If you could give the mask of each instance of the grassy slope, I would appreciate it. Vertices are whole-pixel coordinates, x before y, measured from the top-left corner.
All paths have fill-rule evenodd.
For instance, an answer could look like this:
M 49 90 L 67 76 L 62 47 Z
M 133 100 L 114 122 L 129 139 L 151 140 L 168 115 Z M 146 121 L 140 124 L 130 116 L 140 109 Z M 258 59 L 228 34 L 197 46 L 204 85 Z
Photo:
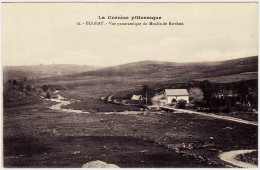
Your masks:
M 199 81 L 207 80 L 213 83 L 229 83 L 241 81 L 247 80 L 258 79 L 258 72 L 246 72 L 244 73 L 236 74 L 224 76 L 214 77 L 208 78 L 197 79 L 195 80 Z
M 220 77 L 223 76 L 230 76 L 234 78 L 230 81 L 242 80 L 249 77 L 244 74 L 239 74 L 246 72 L 257 72 L 258 68 L 258 57 L 249 57 L 247 58 L 239 59 L 222 62 L 198 63 L 179 64 L 175 63 L 155 62 L 151 61 L 132 63 L 124 65 L 107 68 L 73 75 L 42 79 L 32 82 L 35 85 L 40 86 L 44 84 L 57 84 L 71 91 L 68 95 L 72 95 L 75 97 L 80 96 L 80 98 L 93 97 L 99 97 L 113 94 L 119 92 L 141 89 L 143 84 L 147 84 L 154 87 L 169 86 L 169 88 L 171 84 L 184 83 L 194 79 L 200 79 L 211 78 L 212 80 L 221 78 L 232 79 L 229 77 Z M 256 79 L 255 75 L 251 78 Z M 238 75 L 241 75 L 239 80 Z
M 164 62 L 159 62 L 147 61 L 127 64 L 111 67 L 93 71 L 89 71 L 84 73 L 77 74 L 76 77 L 87 76 L 98 76 L 102 77 L 111 76 L 130 77 L 141 78 L 156 78 L 160 79 L 165 78 L 169 78 L 176 79 L 176 77 L 182 77 L 182 79 L 194 79 L 198 77 L 212 77 L 236 74 L 243 72 L 248 72 L 257 71 L 258 67 L 257 66 L 258 57 L 257 56 L 251 57 L 220 62 L 195 63 L 189 63 L 185 64 Z

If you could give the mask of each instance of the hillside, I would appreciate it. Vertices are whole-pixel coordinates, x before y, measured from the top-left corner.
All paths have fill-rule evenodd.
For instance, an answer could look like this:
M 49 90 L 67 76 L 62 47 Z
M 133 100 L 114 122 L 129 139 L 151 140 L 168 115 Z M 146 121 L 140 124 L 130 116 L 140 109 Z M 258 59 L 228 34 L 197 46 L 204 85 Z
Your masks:
M 73 75 L 73 77 L 89 76 L 106 77 L 116 77 L 139 78 L 148 78 L 164 80 L 180 79 L 185 80 L 190 80 L 195 79 L 215 77 L 224 76 L 243 73 L 246 72 L 258 72 L 258 56 L 254 56 L 250 57 L 218 62 L 211 62 L 189 63 L 178 63 L 168 62 L 146 61 L 138 62 L 116 66 L 106 68 L 97 70 L 84 72 L 79 74 Z
M 3 69 L 3 73 L 4 81 L 5 81 L 9 79 L 16 79 L 25 78 L 25 77 L 29 79 L 41 78 L 45 77 L 60 76 L 72 74 L 75 74 L 92 70 L 98 69 L 97 67 L 82 65 L 59 64 L 54 64 L 52 65 L 43 65 L 23 66 L 4 66 Z

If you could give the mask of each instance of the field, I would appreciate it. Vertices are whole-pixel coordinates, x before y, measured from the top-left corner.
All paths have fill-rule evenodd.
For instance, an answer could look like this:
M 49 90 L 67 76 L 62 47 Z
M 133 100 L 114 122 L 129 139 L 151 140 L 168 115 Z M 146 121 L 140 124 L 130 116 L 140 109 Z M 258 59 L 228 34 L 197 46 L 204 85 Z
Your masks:
M 246 73 L 235 74 L 233 75 L 223 76 L 208 78 L 197 79 L 195 80 L 199 81 L 207 80 L 213 83 L 228 83 L 241 81 L 248 80 L 258 79 L 258 72 L 244 72 Z
M 250 148 L 257 148 L 257 127 L 253 126 L 208 118 L 194 115 L 166 113 L 160 114 L 156 112 L 151 112 L 146 115 L 142 114 L 134 115 L 123 115 L 113 114 L 107 115 L 99 113 L 91 114 L 83 114 L 65 113 L 48 109 L 50 102 L 46 101 L 41 105 L 21 106 L 18 108 L 9 108 L 4 110 L 4 161 L 5 167 L 81 167 L 83 164 L 92 160 L 100 160 L 110 163 L 116 164 L 121 167 L 223 167 L 227 165 L 217 157 L 219 153 L 230 150 Z M 215 145 L 208 145 L 210 137 L 214 138 Z M 186 148 L 182 145 L 190 145 L 194 148 Z M 175 153 L 176 149 L 183 153 Z

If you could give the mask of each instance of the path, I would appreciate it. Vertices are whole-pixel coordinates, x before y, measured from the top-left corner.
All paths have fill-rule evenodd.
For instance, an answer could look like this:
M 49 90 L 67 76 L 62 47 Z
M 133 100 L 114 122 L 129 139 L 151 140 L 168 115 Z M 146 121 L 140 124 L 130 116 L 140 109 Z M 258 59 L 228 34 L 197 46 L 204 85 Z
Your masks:
M 225 152 L 219 155 L 219 158 L 224 161 L 230 163 L 239 167 L 246 168 L 258 168 L 258 166 L 254 164 L 244 162 L 236 160 L 235 157 L 241 154 L 251 153 L 252 152 L 257 150 L 237 150 L 233 151 Z
M 171 107 L 161 106 L 161 108 L 170 110 L 175 111 L 177 111 L 183 113 L 196 114 L 209 117 L 220 119 L 232 121 L 240 123 L 254 125 L 254 126 L 258 126 L 258 122 L 250 121 L 237 118 L 226 116 L 217 115 L 210 113 L 205 113 L 194 111 L 182 109 L 178 109 Z

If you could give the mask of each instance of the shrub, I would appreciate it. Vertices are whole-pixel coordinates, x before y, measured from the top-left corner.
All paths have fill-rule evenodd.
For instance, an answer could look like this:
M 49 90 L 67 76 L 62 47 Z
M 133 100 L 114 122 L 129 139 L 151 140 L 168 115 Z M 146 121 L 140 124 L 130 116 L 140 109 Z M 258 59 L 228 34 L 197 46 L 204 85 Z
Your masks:
M 195 109 L 196 108 L 195 105 L 196 104 L 188 103 L 184 106 L 188 109 Z
M 46 94 L 46 98 L 51 99 L 51 95 L 48 91 Z
M 31 91 L 32 89 L 31 85 L 27 85 L 26 88 L 27 91 Z
M 21 81 L 19 84 L 19 88 L 22 92 L 24 88 L 24 85 Z
M 179 108 L 184 109 L 186 104 L 187 104 L 187 101 L 182 99 L 178 101 L 176 107 Z
M 13 86 L 17 85 L 17 81 L 15 80 L 13 80 Z

